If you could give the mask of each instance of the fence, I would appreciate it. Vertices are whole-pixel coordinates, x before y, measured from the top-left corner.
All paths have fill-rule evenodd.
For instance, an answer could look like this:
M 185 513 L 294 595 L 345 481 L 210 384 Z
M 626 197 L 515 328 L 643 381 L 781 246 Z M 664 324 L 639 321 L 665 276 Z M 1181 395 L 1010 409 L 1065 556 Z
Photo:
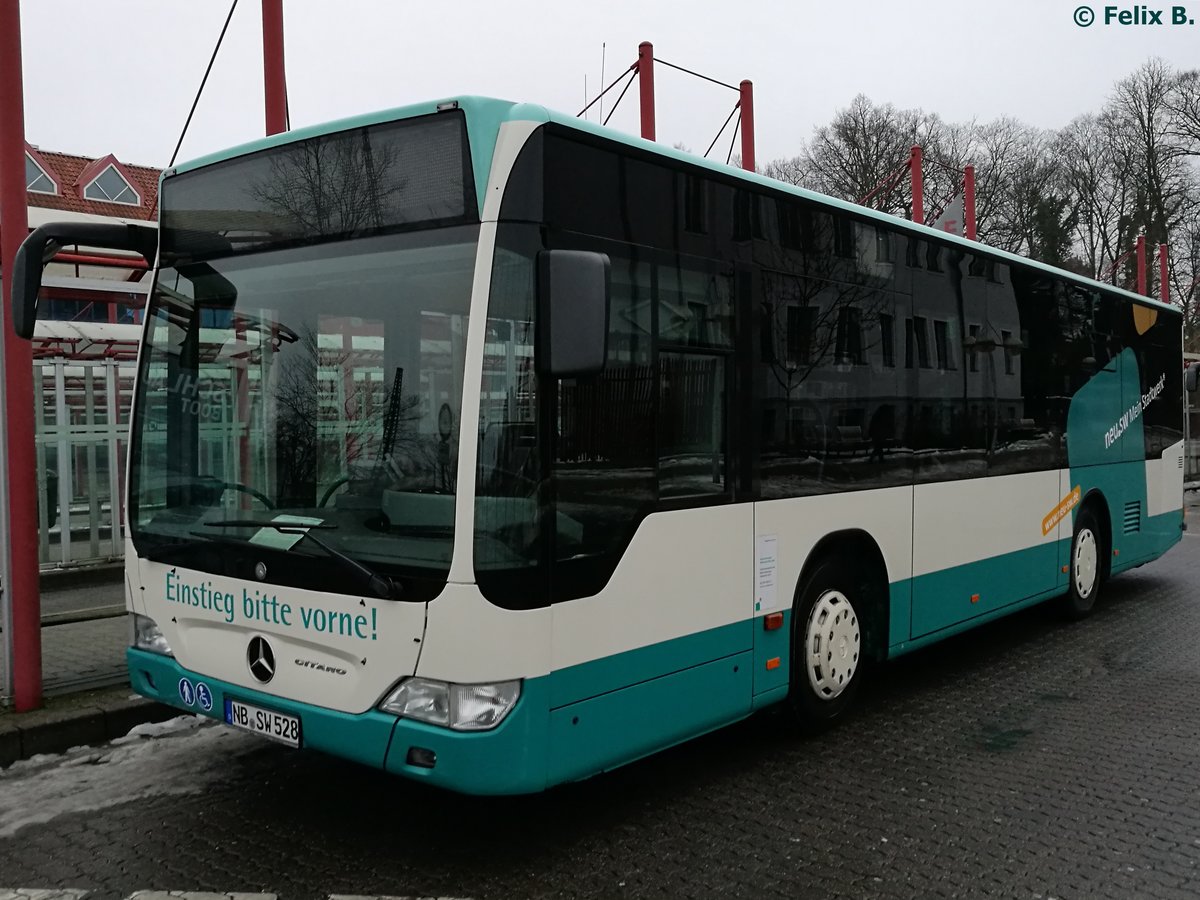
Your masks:
M 110 359 L 72 359 L 55 358 L 34 360 L 36 474 L 39 488 L 39 561 L 43 570 L 118 560 L 123 554 L 123 514 L 122 503 L 129 414 L 134 378 L 134 364 Z

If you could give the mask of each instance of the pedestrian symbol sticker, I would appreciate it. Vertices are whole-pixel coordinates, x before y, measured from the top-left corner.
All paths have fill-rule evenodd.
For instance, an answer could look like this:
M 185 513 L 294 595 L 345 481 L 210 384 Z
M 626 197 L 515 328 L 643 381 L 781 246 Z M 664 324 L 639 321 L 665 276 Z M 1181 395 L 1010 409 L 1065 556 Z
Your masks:
M 210 689 L 207 684 L 199 681 L 196 685 L 196 698 L 202 710 L 206 712 L 211 711 L 213 706 L 213 697 Z
M 178 690 L 180 698 L 184 705 L 191 707 L 195 700 L 195 690 L 191 681 L 188 678 L 184 677 L 178 681 Z

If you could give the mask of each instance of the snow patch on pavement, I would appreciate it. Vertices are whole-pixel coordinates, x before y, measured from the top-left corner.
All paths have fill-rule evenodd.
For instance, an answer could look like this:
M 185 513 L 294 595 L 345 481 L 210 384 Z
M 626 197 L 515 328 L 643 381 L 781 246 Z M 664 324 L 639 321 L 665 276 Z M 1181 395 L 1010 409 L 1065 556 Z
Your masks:
M 60 816 L 97 810 L 149 796 L 182 795 L 202 792 L 212 782 L 223 776 L 228 761 L 264 747 L 264 740 L 195 716 L 183 716 L 163 722 L 136 726 L 128 735 L 97 748 L 81 747 L 56 756 L 40 755 L 16 763 L 0 772 L 0 838 L 10 837 L 26 826 L 50 821 Z

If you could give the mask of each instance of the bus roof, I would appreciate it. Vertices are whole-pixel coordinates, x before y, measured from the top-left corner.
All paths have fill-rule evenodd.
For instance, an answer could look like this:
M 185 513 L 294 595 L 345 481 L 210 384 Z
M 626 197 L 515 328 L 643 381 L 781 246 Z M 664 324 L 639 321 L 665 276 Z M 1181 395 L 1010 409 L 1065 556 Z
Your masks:
M 765 189 L 795 196 L 881 224 L 905 233 L 917 235 L 1010 262 L 1025 265 L 1086 286 L 1103 290 L 1133 301 L 1180 314 L 1181 310 L 1176 306 L 1034 260 L 866 207 L 753 173 L 555 111 L 536 104 L 522 103 L 479 96 L 460 96 L 447 98 L 345 118 L 274 135 L 207 155 L 164 171 L 163 178 L 251 153 L 326 134 L 423 115 L 432 114 L 452 103 L 465 110 L 472 136 L 490 135 L 488 142 L 471 140 L 471 153 L 477 188 L 477 195 L 482 205 L 495 140 L 500 124 L 506 121 L 550 122 L 688 165 L 708 170 L 724 178 L 756 185 Z

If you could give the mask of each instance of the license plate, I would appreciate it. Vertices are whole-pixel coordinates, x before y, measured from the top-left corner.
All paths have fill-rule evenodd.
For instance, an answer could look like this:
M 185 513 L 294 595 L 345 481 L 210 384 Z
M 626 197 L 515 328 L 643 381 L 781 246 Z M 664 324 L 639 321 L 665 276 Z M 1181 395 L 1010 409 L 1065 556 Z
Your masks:
M 266 709 L 235 700 L 226 699 L 224 720 L 228 724 L 236 728 L 258 734 L 297 749 L 300 745 L 300 718 Z

